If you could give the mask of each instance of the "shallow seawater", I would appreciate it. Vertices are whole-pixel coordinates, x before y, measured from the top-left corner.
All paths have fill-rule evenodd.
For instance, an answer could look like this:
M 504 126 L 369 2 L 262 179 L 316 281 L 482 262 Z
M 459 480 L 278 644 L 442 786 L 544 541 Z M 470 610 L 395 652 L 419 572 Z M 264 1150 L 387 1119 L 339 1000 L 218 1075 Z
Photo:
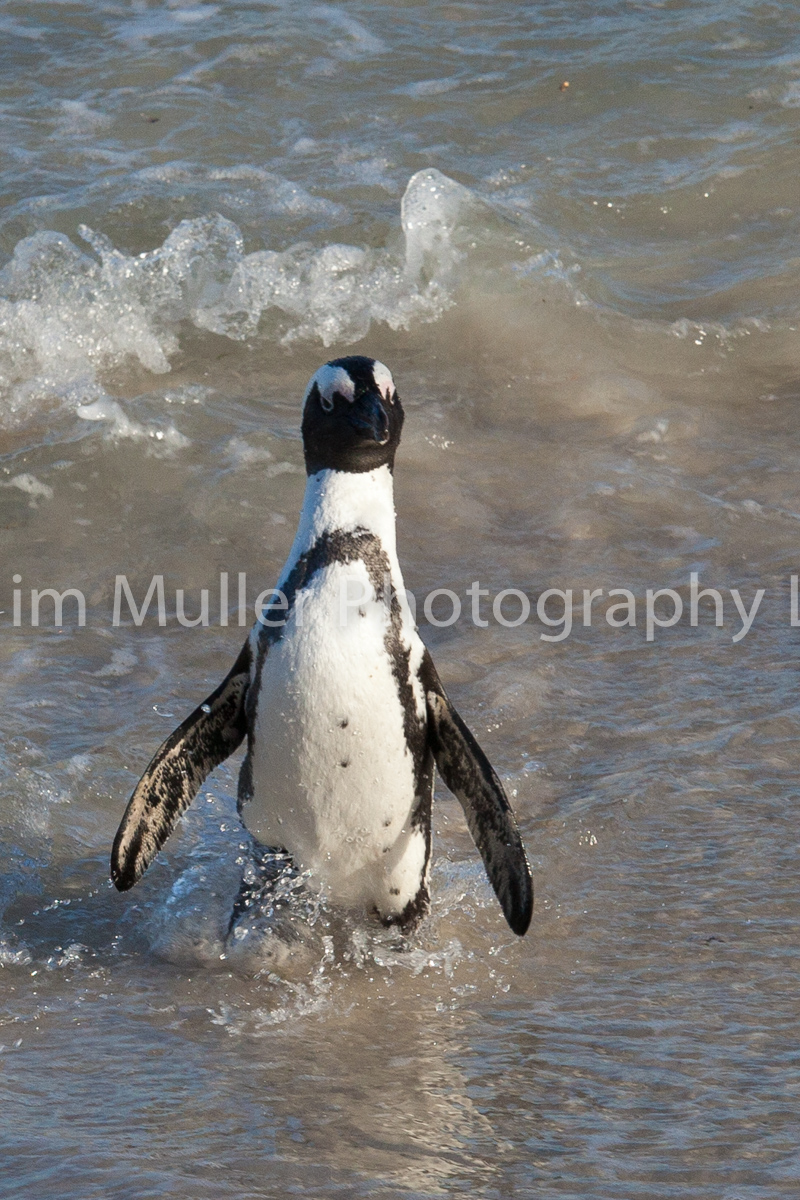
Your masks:
M 0 14 L 4 50 L 0 240 L 0 649 L 3 691 L 0 746 L 0 1195 L 83 1200 L 117 1197 L 441 1196 L 741 1200 L 798 1194 L 797 634 L 791 624 L 791 577 L 799 568 L 800 365 L 797 155 L 800 55 L 795 5 L 776 3 L 320 4 L 8 0 Z M 244 853 L 235 807 L 236 759 L 217 770 L 142 883 L 122 896 L 107 881 L 109 847 L 128 796 L 155 747 L 228 670 L 239 648 L 238 573 L 245 572 L 247 605 L 273 584 L 291 543 L 304 486 L 299 420 L 305 381 L 324 359 L 368 352 L 391 366 L 408 414 L 396 474 L 400 558 L 441 677 L 512 794 L 534 870 L 537 908 L 525 940 L 508 932 L 454 799 L 437 790 L 432 914 L 407 944 L 353 915 L 312 908 L 307 957 L 275 971 L 255 933 L 235 947 L 223 939 Z M 123 573 L 140 602 L 153 575 L 164 575 L 166 619 L 113 625 L 114 584 Z M 82 628 L 73 596 L 55 628 L 51 597 L 32 628 L 30 589 L 81 589 L 87 604 Z M 448 627 L 422 617 L 423 598 L 436 587 L 457 593 L 463 615 Z M 516 627 L 498 622 L 491 605 L 504 588 L 524 592 L 532 614 Z M 721 626 L 711 596 L 691 621 L 691 576 L 721 592 Z M 209 626 L 181 627 L 176 588 L 193 619 L 208 589 Z M 678 593 L 685 613 L 669 626 L 675 598 L 656 599 L 648 637 L 647 589 Z M 476 625 L 466 590 L 476 579 L 485 591 Z M 220 625 L 220 573 L 229 575 L 228 625 Z M 499 613 L 513 622 L 523 600 L 508 595 Z M 446 621 L 451 602 L 440 596 L 430 612 Z

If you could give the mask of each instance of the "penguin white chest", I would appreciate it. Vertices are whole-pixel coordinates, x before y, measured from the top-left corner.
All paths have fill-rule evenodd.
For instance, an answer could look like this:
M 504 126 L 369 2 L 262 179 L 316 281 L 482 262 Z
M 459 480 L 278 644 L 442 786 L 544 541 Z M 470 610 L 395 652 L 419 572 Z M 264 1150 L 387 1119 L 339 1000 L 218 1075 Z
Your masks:
M 254 725 L 253 799 L 242 812 L 247 826 L 263 844 L 286 848 L 299 867 L 326 881 L 335 900 L 381 904 L 388 875 L 402 874 L 398 903 L 414 896 L 425 868 L 424 834 L 410 825 L 415 798 L 415 765 L 406 740 L 404 713 L 387 641 L 387 610 L 382 600 L 375 599 L 364 562 L 332 563 L 318 571 L 298 594 L 280 639 L 271 645 L 263 672 Z

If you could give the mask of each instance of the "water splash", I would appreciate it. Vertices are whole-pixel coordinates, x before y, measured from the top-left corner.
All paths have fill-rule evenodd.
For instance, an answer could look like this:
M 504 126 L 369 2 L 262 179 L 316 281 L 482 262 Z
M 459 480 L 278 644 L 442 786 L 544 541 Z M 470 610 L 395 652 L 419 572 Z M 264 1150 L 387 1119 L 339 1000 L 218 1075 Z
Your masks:
M 304 242 L 282 251 L 262 250 L 245 255 L 242 233 L 232 221 L 216 213 L 182 221 L 158 249 L 127 256 L 102 234 L 82 224 L 78 233 L 95 254 L 81 250 L 64 234 L 46 230 L 21 240 L 0 276 L 0 366 L 0 421 L 9 425 L 45 405 L 63 404 L 85 419 L 107 421 L 116 437 L 140 439 L 153 432 L 127 416 L 120 404 L 106 393 L 101 374 L 130 361 L 155 374 L 167 373 L 177 348 L 181 321 L 238 341 L 254 337 L 267 312 L 278 318 L 267 334 L 285 346 L 304 340 L 349 344 L 363 337 L 375 321 L 395 329 L 407 328 L 415 321 L 435 321 L 452 303 L 453 273 L 460 256 L 453 236 L 472 197 L 468 190 L 432 168 L 417 172 L 408 183 L 401 205 L 403 251 L 338 244 L 316 247 Z M 176 450 L 187 441 L 172 427 L 161 435 Z

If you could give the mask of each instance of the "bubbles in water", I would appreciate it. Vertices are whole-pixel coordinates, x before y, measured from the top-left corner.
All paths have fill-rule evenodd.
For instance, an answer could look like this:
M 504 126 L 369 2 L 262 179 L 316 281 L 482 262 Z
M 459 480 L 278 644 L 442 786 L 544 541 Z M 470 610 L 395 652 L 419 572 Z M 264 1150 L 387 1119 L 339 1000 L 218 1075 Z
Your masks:
M 73 966 L 80 965 L 84 956 L 91 956 L 91 952 L 87 946 L 81 943 L 76 942 L 69 944 L 63 951 L 60 946 L 55 948 L 55 953 L 49 957 L 45 964 L 46 969 L 51 971 Z
M 11 966 L 24 966 L 32 963 L 32 956 L 26 947 L 17 945 L 13 947 L 5 940 L 0 940 L 0 967 Z

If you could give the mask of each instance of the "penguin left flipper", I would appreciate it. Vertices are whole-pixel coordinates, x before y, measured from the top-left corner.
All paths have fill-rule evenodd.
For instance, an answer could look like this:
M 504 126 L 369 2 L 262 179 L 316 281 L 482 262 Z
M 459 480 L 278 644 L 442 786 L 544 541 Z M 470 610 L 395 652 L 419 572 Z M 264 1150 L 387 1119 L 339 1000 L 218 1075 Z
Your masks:
M 247 640 L 232 669 L 219 686 L 160 746 L 132 794 L 114 841 L 111 857 L 111 879 L 119 891 L 128 890 L 138 881 L 166 840 L 210 772 L 239 747 L 246 733 L 245 701 L 250 681 L 251 651 Z
M 425 691 L 430 744 L 437 767 L 443 780 L 462 805 L 472 837 L 482 857 L 488 876 L 509 925 L 515 934 L 523 936 L 530 925 L 533 906 L 533 886 L 530 868 L 512 810 L 499 779 L 478 743 L 448 698 L 430 655 L 426 649 L 419 675 Z

